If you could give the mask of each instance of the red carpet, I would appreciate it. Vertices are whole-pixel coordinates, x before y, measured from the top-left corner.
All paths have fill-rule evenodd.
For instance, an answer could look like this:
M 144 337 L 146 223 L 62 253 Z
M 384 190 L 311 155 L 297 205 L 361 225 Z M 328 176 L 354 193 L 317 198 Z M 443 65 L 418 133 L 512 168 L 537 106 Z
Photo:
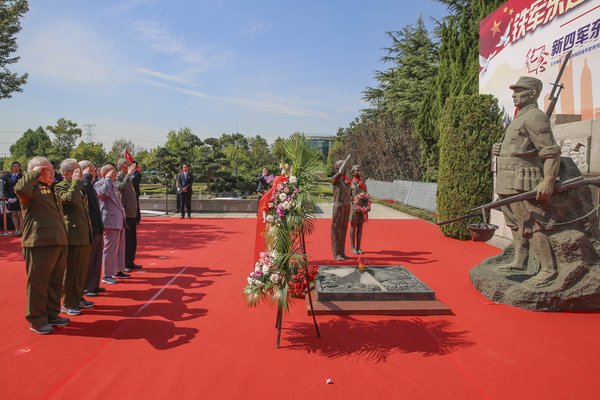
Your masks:
M 600 317 L 594 313 L 538 313 L 491 303 L 472 288 L 467 273 L 471 267 L 499 250 L 485 244 L 445 239 L 434 225 L 418 220 L 370 220 L 365 228 L 364 247 L 369 264 L 406 266 L 437 293 L 437 298 L 452 308 L 456 315 L 424 317 L 318 317 L 322 336 L 319 340 L 300 300 L 284 318 L 281 349 L 275 349 L 275 308 L 267 305 L 248 310 L 240 293 L 251 268 L 255 219 L 145 219 L 140 227 L 137 262 L 145 266 L 126 283 L 108 287 L 108 294 L 94 299 L 98 307 L 73 319 L 71 326 L 42 337 L 30 332 L 24 319 L 25 299 L 25 272 L 17 239 L 0 237 L 1 268 L 0 300 L 5 312 L 0 345 L 0 399 L 19 399 L 353 399 L 597 399 L 600 386 L 594 377 L 600 365 Z M 309 238 L 308 249 L 315 262 L 330 264 L 329 220 L 317 220 L 317 232 Z

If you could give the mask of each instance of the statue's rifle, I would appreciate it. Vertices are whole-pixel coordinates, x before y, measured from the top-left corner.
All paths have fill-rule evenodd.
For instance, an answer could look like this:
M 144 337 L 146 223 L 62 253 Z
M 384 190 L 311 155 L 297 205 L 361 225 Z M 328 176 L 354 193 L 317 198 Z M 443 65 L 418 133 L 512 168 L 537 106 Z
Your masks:
M 553 112 L 556 105 L 561 92 L 564 86 L 560 81 L 571 55 L 572 49 L 566 53 L 562 64 L 556 79 L 554 83 L 552 84 L 553 86 L 552 90 L 549 96 L 550 103 L 546 112 L 547 116 L 550 118 Z
M 533 190 L 522 193 L 488 203 L 471 209 L 469 214 L 436 223 L 440 226 L 465 219 L 483 215 L 485 221 L 485 215 L 486 211 L 508 205 L 518 201 L 528 200 L 532 200 L 536 198 L 537 194 L 537 190 Z M 584 179 L 581 175 L 567 180 L 561 183 L 557 183 L 554 187 L 554 192 L 559 193 L 568 191 L 584 185 L 592 185 L 600 187 L 600 176 Z

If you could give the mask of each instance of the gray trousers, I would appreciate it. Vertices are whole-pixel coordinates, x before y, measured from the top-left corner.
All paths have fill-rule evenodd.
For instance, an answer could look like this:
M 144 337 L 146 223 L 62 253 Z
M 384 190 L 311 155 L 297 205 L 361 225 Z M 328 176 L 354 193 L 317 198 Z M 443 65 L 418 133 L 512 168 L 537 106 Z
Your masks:
M 103 247 L 104 249 L 103 234 L 94 234 L 92 238 L 92 244 L 90 253 L 89 262 L 88 276 L 86 281 L 85 290 L 91 292 L 95 292 L 99 288 L 101 276 L 102 269 Z
M 124 271 L 125 265 L 125 229 L 110 229 L 106 228 L 103 233 L 104 243 L 103 256 L 104 276 L 111 276 L 116 274 L 117 272 Z
M 25 259 L 27 272 L 27 304 L 26 319 L 32 324 L 36 326 L 41 326 L 58 317 L 60 310 L 60 304 L 64 273 L 67 261 L 67 245 L 63 246 L 54 246 L 23 248 L 23 255 Z

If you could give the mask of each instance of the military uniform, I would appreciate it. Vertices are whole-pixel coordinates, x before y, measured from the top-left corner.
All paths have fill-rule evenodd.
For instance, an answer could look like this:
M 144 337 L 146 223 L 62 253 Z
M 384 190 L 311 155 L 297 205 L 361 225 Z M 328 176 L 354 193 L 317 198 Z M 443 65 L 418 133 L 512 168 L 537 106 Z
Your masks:
M 89 265 L 89 258 L 92 240 L 92 230 L 89 216 L 87 195 L 83 189 L 82 182 L 75 179 L 70 181 L 65 179 L 55 185 L 55 189 L 57 196 L 62 200 L 64 211 L 64 218 L 70 243 L 68 248 L 67 265 L 64 280 L 64 290 L 63 305 L 67 308 L 78 308 L 79 302 L 83 295 L 83 291 L 87 276 Z
M 20 200 L 24 216 L 24 225 L 22 243 L 27 272 L 27 309 L 26 318 L 32 325 L 39 326 L 47 324 L 49 320 L 56 320 L 60 311 L 60 301 L 64 272 L 66 267 L 68 239 L 67 233 L 63 218 L 63 211 L 61 201 L 56 196 L 52 187 L 38 181 L 40 174 L 37 170 L 25 174 L 15 185 L 15 191 Z
M 508 127 L 502 144 L 500 153 L 497 163 L 497 172 L 496 193 L 503 198 L 527 191 L 534 190 L 543 179 L 543 163 L 545 159 L 556 157 L 560 152 L 560 148 L 556 143 L 551 131 L 549 119 L 545 113 L 538 108 L 536 104 L 530 104 L 519 111 L 514 119 Z M 511 229 L 520 231 L 524 237 L 530 237 L 533 232 L 542 229 L 549 222 L 543 208 L 536 201 L 516 202 L 501 208 L 507 220 L 507 224 Z

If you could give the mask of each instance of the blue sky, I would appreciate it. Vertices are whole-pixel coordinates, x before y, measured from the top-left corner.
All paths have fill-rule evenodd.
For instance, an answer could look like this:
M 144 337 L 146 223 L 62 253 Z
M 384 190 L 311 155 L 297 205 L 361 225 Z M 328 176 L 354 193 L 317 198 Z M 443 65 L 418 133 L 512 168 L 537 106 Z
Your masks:
M 116 138 L 126 138 L 147 149 L 164 143 L 168 130 L 189 127 L 200 139 L 237 131 L 247 136 L 261 135 L 271 143 L 277 136 L 286 137 L 297 131 L 312 134 L 334 135 L 339 127 L 345 127 L 368 105 L 361 101 L 361 90 L 374 85 L 373 72 L 387 67 L 378 60 L 384 54 L 381 48 L 391 44 L 385 33 L 414 23 L 421 14 L 429 28 L 434 26 L 429 16 L 440 19 L 447 13 L 444 6 L 434 1 L 366 0 L 326 0 L 316 1 L 260 0 L 254 1 L 230 0 L 130 0 L 124 1 L 30 0 L 30 10 L 22 22 L 23 28 L 18 37 L 20 61 L 12 70 L 31 74 L 23 93 L 15 93 L 12 98 L 0 101 L 0 154 L 7 155 L 9 146 L 27 129 L 53 124 L 61 117 L 83 124 L 94 124 L 95 142 L 103 142 L 107 151 Z

